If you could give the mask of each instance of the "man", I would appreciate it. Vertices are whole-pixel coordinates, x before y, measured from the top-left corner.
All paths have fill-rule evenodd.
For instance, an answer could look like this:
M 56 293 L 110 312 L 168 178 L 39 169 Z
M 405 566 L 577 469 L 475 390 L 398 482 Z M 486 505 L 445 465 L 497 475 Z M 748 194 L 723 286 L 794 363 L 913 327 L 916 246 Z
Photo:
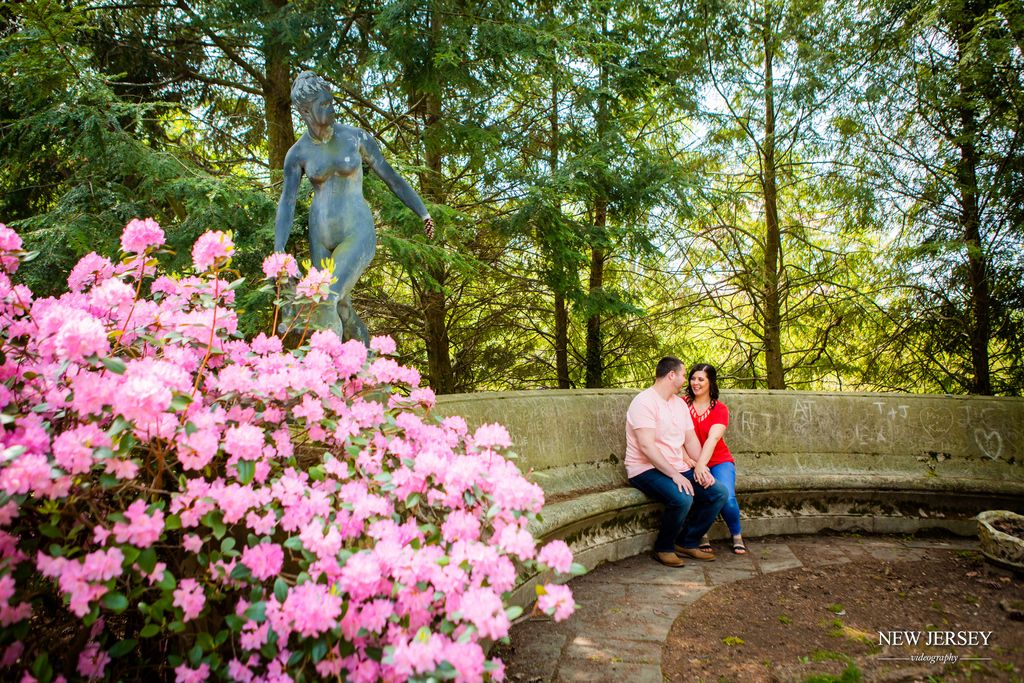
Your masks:
M 707 532 L 726 501 L 728 494 L 724 486 L 716 481 L 706 466 L 699 463 L 701 450 L 687 406 L 677 394 L 687 382 L 685 368 L 679 358 L 665 357 L 657 364 L 655 384 L 633 398 L 626 417 L 626 447 L 625 464 L 630 484 L 665 506 L 659 532 L 655 542 L 655 559 L 669 567 L 681 567 L 684 563 L 680 556 L 686 556 L 705 561 L 714 560 L 714 553 L 698 549 L 702 536 Z M 687 464 L 687 457 L 698 465 L 694 468 Z

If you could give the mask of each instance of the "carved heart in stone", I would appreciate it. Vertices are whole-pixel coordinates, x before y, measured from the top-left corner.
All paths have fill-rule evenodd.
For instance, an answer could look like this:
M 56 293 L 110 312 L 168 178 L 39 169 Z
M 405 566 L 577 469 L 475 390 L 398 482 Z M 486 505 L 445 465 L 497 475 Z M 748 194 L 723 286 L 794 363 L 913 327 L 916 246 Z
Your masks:
M 976 443 L 981 450 L 984 457 L 993 460 L 999 459 L 1003 446 L 1003 442 L 1001 434 L 994 429 L 979 428 L 974 429 L 974 435 Z
M 949 433 L 953 423 L 953 415 L 951 410 L 947 408 L 940 408 L 933 407 L 920 413 L 921 418 L 920 420 L 922 429 L 933 441 L 937 441 Z

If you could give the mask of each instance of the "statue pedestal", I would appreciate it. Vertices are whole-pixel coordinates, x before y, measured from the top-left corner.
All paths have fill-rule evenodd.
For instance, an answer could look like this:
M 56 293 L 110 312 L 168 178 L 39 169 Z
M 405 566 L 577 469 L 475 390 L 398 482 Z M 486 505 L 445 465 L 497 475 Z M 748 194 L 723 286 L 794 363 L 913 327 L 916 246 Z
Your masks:
M 311 312 L 308 306 L 300 309 L 297 313 L 293 310 L 282 309 L 282 315 L 278 325 L 278 334 L 282 336 L 285 346 L 289 348 L 298 348 L 300 340 L 304 337 L 307 341 L 313 330 L 333 330 L 341 340 L 345 340 L 345 331 L 343 322 L 338 313 L 336 300 L 332 297 L 317 305 Z

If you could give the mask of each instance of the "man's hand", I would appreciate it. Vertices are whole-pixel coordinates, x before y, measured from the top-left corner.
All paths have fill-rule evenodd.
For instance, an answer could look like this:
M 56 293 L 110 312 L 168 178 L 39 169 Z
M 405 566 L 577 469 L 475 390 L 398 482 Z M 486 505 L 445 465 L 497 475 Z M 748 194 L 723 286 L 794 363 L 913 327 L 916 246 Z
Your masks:
M 709 487 L 715 483 L 715 479 L 706 465 L 698 465 L 694 467 L 694 474 L 695 480 L 705 488 Z
M 688 479 L 680 473 L 676 473 L 672 478 L 672 480 L 678 487 L 679 492 L 684 492 L 692 496 L 694 495 L 692 485 Z

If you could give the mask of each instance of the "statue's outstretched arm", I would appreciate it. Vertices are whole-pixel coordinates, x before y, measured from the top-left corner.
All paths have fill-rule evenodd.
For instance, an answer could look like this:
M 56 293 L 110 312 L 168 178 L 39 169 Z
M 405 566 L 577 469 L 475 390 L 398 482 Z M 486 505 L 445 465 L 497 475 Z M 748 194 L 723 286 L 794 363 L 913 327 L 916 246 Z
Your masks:
M 277 210 L 275 224 L 275 242 L 274 251 L 279 252 L 284 252 L 290 233 L 294 217 L 297 192 L 301 179 L 302 169 L 294 146 L 286 155 L 284 166 L 284 180 L 283 187 Z
M 433 222 L 426 207 L 417 193 L 385 160 L 375 139 L 369 133 L 361 132 L 361 147 L 362 156 L 369 166 L 385 183 L 400 200 L 423 220 L 428 237 L 433 237 Z

